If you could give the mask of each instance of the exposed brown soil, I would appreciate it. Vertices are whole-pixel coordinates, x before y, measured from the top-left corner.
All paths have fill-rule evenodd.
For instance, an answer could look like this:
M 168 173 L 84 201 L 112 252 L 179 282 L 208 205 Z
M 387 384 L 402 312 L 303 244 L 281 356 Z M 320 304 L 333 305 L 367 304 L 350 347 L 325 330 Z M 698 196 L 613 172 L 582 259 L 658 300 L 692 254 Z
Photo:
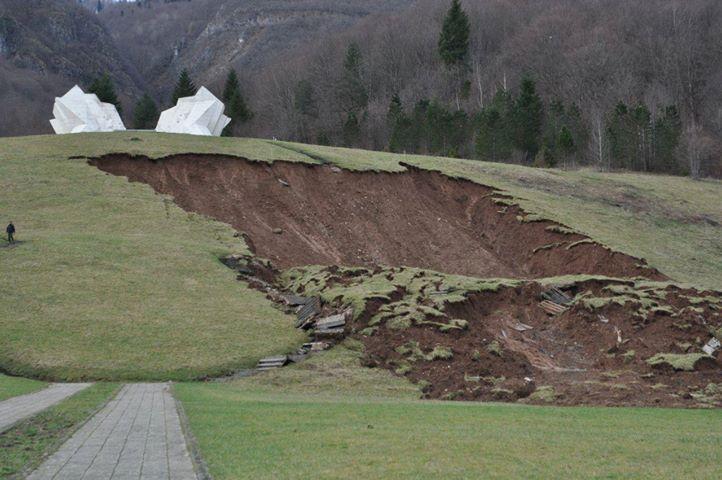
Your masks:
M 527 280 L 515 286 L 464 291 L 461 297 L 439 303 L 438 290 L 446 281 L 442 274 L 405 268 L 412 267 L 481 278 L 499 277 L 532 279 L 570 274 L 593 274 L 621 278 L 644 277 L 658 281 L 666 278 L 639 259 L 608 249 L 549 221 L 535 221 L 501 193 L 475 183 L 412 167 L 404 173 L 352 172 L 333 167 L 282 162 L 260 163 L 232 157 L 187 154 L 158 160 L 114 154 L 91 160 L 101 170 L 151 185 L 158 192 L 171 195 L 182 208 L 226 222 L 241 232 L 255 255 L 272 261 L 268 265 L 253 258 L 242 275 L 254 287 L 270 292 L 289 287 L 278 284 L 275 269 L 309 265 L 331 265 L 294 292 L 307 295 L 306 287 L 334 289 L 334 298 L 324 308 L 324 313 L 347 307 L 349 299 L 337 293 L 347 286 L 351 295 L 368 290 L 365 281 L 378 284 L 380 274 L 390 287 L 386 294 L 364 297 L 365 307 L 346 327 L 346 333 L 365 343 L 367 366 L 387 368 L 423 385 L 428 398 L 515 401 L 535 403 L 616 405 L 722 406 L 721 354 L 698 361 L 692 371 L 675 370 L 670 365 L 652 366 L 646 361 L 657 354 L 696 354 L 722 325 L 722 299 L 719 294 L 659 286 L 645 287 L 624 280 L 588 281 L 567 286 L 570 296 L 586 292 L 587 299 L 628 298 L 620 303 L 611 301 L 591 307 L 579 299 L 563 314 L 551 317 L 539 306 L 542 284 Z M 432 313 L 394 323 L 409 308 Z M 236 258 L 229 266 L 243 272 L 243 262 Z M 432 353 L 437 346 L 448 353 L 437 358 Z M 391 316 L 377 315 L 380 309 L 391 307 Z M 444 328 L 455 321 L 462 322 L 464 328 Z M 413 290 L 409 283 L 408 271 L 413 272 Z M 374 268 L 343 269 L 338 266 Z M 268 297 L 279 303 L 278 294 Z
M 330 167 L 286 162 L 262 163 L 233 157 L 187 154 L 157 160 L 114 154 L 91 160 L 92 164 L 105 171 L 151 185 L 156 191 L 173 196 L 181 207 L 225 222 L 242 232 L 253 252 L 282 268 L 311 264 L 361 266 L 380 264 L 413 266 L 451 273 L 480 277 L 534 278 L 581 273 L 626 277 L 641 276 L 658 279 L 664 278 L 659 272 L 645 266 L 643 261 L 608 249 L 595 243 L 578 243 L 585 236 L 548 231 L 551 221 L 526 222 L 524 213 L 517 207 L 497 203 L 502 195 L 487 187 L 416 168 L 403 173 L 353 172 Z
M 471 295 L 467 302 L 449 307 L 449 317 L 468 319 L 468 329 L 448 332 L 415 326 L 403 331 L 386 330 L 369 337 L 359 336 L 365 342 L 369 363 L 395 369 L 404 358 L 396 349 L 410 341 L 417 341 L 426 352 L 438 345 L 450 346 L 453 359 L 416 362 L 408 374 L 411 380 L 429 382 L 425 392 L 428 397 L 473 400 L 527 401 L 533 403 L 544 403 L 550 401 L 528 396 L 541 386 L 553 387 L 553 403 L 569 405 L 587 404 L 602 405 L 677 406 L 722 406 L 722 394 L 697 396 L 711 383 L 722 385 L 721 362 L 714 358 L 699 360 L 694 371 L 676 371 L 668 365 L 652 367 L 645 361 L 658 353 L 677 353 L 700 352 L 701 345 L 711 337 L 707 319 L 720 324 L 719 314 L 705 305 L 701 314 L 683 308 L 690 303 L 675 289 L 668 289 L 668 302 L 678 305 L 677 314 L 651 314 L 643 320 L 630 315 L 634 305 L 611 305 L 592 312 L 578 305 L 557 317 L 548 316 L 539 306 L 540 285 L 530 282 L 522 287 Z M 585 291 L 600 293 L 602 284 L 589 283 L 579 286 Z M 521 332 L 513 329 L 520 321 L 533 329 Z M 496 341 L 500 348 L 495 354 L 486 347 Z

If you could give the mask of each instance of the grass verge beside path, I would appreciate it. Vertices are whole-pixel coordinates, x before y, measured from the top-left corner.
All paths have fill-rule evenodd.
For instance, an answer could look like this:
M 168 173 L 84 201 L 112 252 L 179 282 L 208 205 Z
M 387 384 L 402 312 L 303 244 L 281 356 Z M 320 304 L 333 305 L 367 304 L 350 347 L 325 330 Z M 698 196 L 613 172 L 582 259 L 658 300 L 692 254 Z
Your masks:
M 372 400 L 347 396 L 319 400 L 312 395 L 296 394 L 260 394 L 237 385 L 211 384 L 178 384 L 175 388 L 177 398 L 181 400 L 202 454 L 215 480 L 246 478 L 262 479 L 349 478 L 417 479 L 508 478 L 679 478 L 714 479 L 719 477 L 719 453 L 722 448 L 722 416 L 719 411 L 620 408 L 548 407 L 400 400 Z
M 18 377 L 8 376 L 0 373 L 0 401 L 2 401 L 16 396 L 28 394 L 43 389 L 48 385 L 44 382 Z
M 119 385 L 110 383 L 96 383 L 63 401 L 59 404 L 19 423 L 0 435 L 0 479 L 22 479 L 22 474 L 30 472 L 40 464 L 44 457 L 53 452 L 79 428 L 87 419 L 101 408 L 119 390 Z

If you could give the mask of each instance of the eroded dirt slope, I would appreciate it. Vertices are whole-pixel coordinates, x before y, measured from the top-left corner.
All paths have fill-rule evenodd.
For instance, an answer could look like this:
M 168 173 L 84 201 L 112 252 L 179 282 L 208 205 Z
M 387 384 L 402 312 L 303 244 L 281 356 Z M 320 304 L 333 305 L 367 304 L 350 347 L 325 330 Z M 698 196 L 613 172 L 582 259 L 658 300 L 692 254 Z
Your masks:
M 658 279 L 664 278 L 659 272 L 645 266 L 643 261 L 609 250 L 559 226 L 525 214 L 507 198 L 487 187 L 416 168 L 403 173 L 354 172 L 333 167 L 281 162 L 266 164 L 230 157 L 187 154 L 157 160 L 118 154 L 95 159 L 90 162 L 105 171 L 151 185 L 156 191 L 173 196 L 181 207 L 228 223 L 243 233 L 253 252 L 282 268 L 313 264 L 359 266 L 377 265 L 410 266 L 478 277 L 534 278 L 579 273 L 598 274 L 622 277 L 642 276 Z

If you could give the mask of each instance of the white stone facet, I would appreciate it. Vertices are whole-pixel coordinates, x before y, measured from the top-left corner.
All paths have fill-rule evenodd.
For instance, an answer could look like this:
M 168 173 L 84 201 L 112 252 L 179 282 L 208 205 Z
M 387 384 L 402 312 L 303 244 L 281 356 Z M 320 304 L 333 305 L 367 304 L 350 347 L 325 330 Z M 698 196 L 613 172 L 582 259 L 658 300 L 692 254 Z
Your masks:
M 166 110 L 161 113 L 156 129 L 157 132 L 176 133 L 211 136 L 219 136 L 231 119 L 223 114 L 225 105 L 209 91 L 202 86 L 194 96 L 179 98 L 176 106 Z
M 87 132 L 104 132 L 125 130 L 123 123 L 114 105 L 101 102 L 95 94 L 85 94 L 81 88 L 76 85 L 62 97 L 56 97 L 53 109 L 54 118 L 49 120 L 56 134 L 61 134 Z

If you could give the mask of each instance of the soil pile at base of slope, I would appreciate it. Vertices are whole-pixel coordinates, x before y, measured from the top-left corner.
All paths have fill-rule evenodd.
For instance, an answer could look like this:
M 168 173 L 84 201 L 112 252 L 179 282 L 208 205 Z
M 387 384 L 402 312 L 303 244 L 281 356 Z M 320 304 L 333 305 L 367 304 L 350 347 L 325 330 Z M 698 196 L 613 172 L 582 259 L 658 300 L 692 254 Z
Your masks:
M 434 172 L 413 168 L 401 173 L 347 171 L 330 166 L 283 162 L 266 163 L 225 156 L 185 154 L 155 160 L 121 154 L 114 154 L 91 160 L 92 164 L 104 171 L 150 185 L 158 192 L 171 195 L 182 208 L 228 223 L 242 233 L 254 254 L 268 259 L 281 268 L 314 264 L 356 266 L 387 265 L 410 266 L 479 277 L 536 278 L 581 273 L 625 277 L 665 278 L 659 272 L 646 266 L 642 260 L 608 249 L 559 225 L 527 215 L 506 196 L 487 187 Z
M 346 333 L 365 343 L 366 366 L 387 368 L 423 386 L 427 398 L 470 400 L 518 401 L 534 403 L 614 405 L 722 406 L 722 384 L 720 350 L 707 355 L 702 348 L 722 336 L 722 294 L 684 289 L 661 283 L 604 279 L 582 281 L 561 286 L 571 300 L 558 315 L 551 315 L 541 307 L 542 293 L 550 288 L 535 281 L 493 281 L 460 278 L 423 270 L 398 268 L 368 270 L 315 267 L 311 269 L 298 268 L 283 274 L 283 281 L 289 290 L 302 295 L 319 295 L 331 306 L 354 305 L 357 312 L 354 321 L 346 326 Z

